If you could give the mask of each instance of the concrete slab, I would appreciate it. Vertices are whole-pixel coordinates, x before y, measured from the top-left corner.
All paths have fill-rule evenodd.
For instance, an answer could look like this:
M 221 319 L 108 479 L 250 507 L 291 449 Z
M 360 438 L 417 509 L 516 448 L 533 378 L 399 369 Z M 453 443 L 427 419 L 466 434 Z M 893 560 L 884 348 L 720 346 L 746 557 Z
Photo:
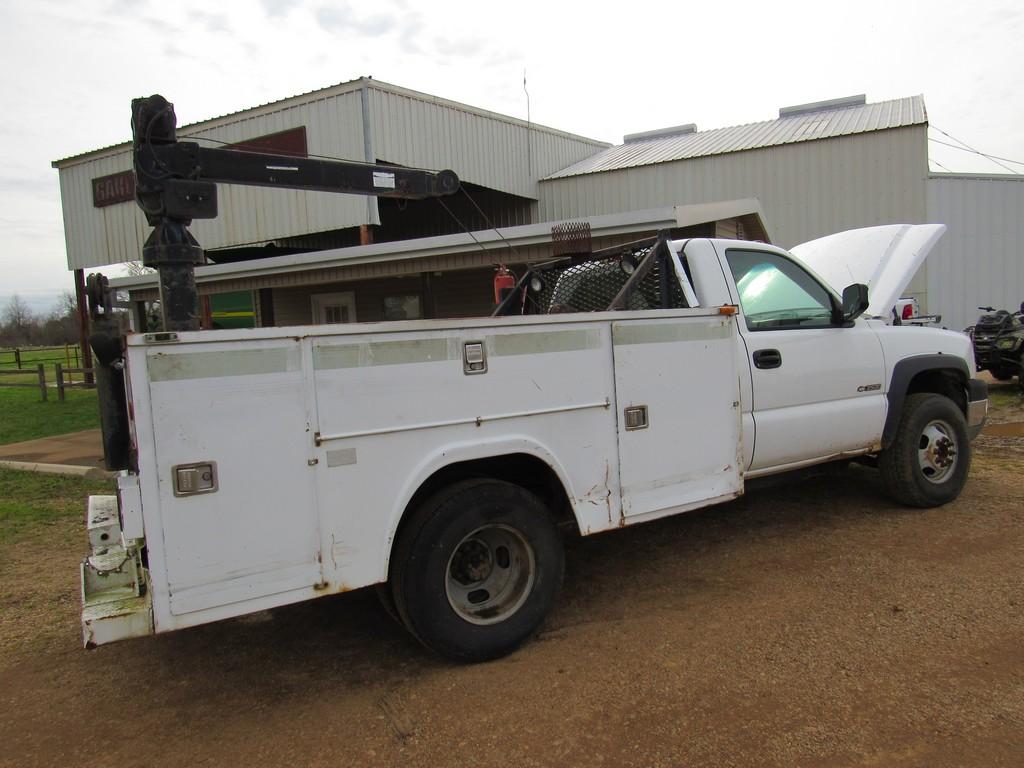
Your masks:
M 55 465 L 68 465 L 103 469 L 103 453 L 101 431 L 97 429 L 84 431 L 9 444 L 0 446 L 0 460 Z

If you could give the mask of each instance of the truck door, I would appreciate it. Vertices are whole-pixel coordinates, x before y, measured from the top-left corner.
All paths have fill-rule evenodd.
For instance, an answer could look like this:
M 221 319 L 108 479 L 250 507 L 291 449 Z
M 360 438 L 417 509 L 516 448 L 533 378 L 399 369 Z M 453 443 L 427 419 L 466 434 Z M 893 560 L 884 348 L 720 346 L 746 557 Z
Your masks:
M 311 447 L 309 403 L 302 367 L 302 348 L 294 338 L 150 346 L 146 349 L 163 537 L 172 613 L 178 616 L 272 595 L 277 603 L 289 602 L 287 593 L 310 588 L 320 581 L 320 548 L 313 470 L 308 463 Z
M 805 268 L 782 251 L 752 248 L 730 248 L 724 252 L 741 312 L 739 328 L 752 378 L 753 397 L 754 447 L 752 471 L 832 456 L 848 451 L 860 451 L 880 441 L 886 410 L 883 355 L 877 335 L 862 320 L 847 329 L 834 324 L 833 295 Z
M 620 321 L 612 326 L 623 517 L 641 517 L 705 504 L 710 500 L 731 498 L 741 492 L 739 387 L 734 352 L 736 340 L 735 322 L 732 317 L 695 312 L 686 316 Z

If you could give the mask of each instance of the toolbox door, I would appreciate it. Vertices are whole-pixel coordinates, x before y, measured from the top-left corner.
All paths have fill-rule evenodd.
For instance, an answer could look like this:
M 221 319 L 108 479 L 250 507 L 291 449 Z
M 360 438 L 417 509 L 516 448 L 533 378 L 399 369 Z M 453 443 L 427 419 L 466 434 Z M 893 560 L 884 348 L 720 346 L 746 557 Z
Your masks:
M 288 602 L 287 593 L 306 590 L 320 581 L 320 550 L 313 470 L 309 463 L 311 438 L 309 397 L 303 380 L 301 343 L 293 339 L 272 339 L 248 342 L 220 342 L 189 345 L 162 345 L 147 350 L 163 540 L 172 614 L 180 615 L 275 595 L 280 603 Z
M 685 509 L 740 494 L 742 488 L 739 391 L 734 348 L 737 341 L 734 323 L 730 316 L 700 316 L 616 322 L 612 326 L 623 516 L 627 518 Z

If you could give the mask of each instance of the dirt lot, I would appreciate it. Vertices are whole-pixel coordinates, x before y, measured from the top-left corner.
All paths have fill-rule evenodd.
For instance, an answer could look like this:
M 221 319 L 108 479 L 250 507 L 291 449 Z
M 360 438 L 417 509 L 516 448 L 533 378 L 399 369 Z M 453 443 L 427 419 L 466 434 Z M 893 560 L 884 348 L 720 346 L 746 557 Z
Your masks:
M 737 503 L 569 544 L 567 580 L 559 606 L 539 637 L 505 660 L 472 667 L 455 667 L 432 657 L 389 620 L 370 593 L 354 593 L 183 632 L 84 651 L 78 645 L 77 562 L 85 547 L 79 526 L 62 523 L 0 555 L 0 765 L 179 766 L 217 765 L 608 766 L 730 765 L 1021 766 L 1024 755 L 1024 436 L 981 438 L 968 488 L 957 503 L 928 512 L 896 507 L 882 496 L 874 471 L 859 467 L 751 492 Z M 995 421 L 1024 421 L 1021 410 L 1009 397 Z

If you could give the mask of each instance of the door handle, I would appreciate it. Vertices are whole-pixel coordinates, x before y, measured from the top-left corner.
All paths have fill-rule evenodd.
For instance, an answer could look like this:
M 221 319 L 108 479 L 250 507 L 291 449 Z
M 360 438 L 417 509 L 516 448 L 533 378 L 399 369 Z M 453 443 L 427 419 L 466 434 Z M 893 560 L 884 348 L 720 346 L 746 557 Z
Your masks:
M 762 369 L 772 369 L 781 367 L 782 363 L 782 357 L 780 351 L 775 349 L 765 349 L 755 351 L 752 356 L 755 367 Z

